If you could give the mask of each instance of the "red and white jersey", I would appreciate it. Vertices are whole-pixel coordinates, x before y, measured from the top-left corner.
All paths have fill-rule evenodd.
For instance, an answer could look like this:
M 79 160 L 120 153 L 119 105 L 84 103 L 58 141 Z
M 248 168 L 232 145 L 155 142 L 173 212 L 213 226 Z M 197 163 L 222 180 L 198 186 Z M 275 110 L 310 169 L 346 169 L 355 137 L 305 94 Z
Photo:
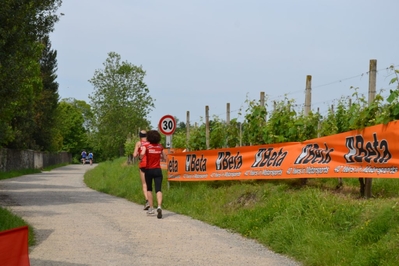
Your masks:
M 150 169 L 161 168 L 160 163 L 161 158 L 163 150 L 163 146 L 160 144 L 154 144 L 148 143 L 150 144 L 146 145 L 146 156 L 144 157 L 147 157 L 147 165 L 146 169 Z
M 144 154 L 144 156 L 141 160 L 139 164 L 139 168 L 146 168 L 147 164 L 146 154 L 145 156 Z M 149 143 L 150 142 L 146 141 L 141 140 L 141 145 L 138 150 L 138 154 L 140 154 L 142 150 L 142 147 L 148 145 Z

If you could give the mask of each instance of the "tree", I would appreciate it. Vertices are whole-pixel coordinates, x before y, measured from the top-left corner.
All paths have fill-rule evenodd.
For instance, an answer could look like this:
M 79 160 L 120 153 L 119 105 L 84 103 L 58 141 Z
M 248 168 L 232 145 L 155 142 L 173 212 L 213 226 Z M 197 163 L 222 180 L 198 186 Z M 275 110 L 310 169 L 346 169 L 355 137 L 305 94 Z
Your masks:
M 243 125 L 244 129 L 244 135 L 243 137 L 245 145 L 252 145 L 263 144 L 264 142 L 263 136 L 264 132 L 263 132 L 266 125 L 266 120 L 267 112 L 266 107 L 259 102 L 252 100 L 246 99 L 248 106 L 246 111 L 245 120 Z
M 84 119 L 81 107 L 84 105 L 84 101 L 78 101 L 74 99 L 70 98 L 61 100 L 56 111 L 57 116 L 56 121 L 55 135 L 54 139 L 57 140 L 57 144 L 52 145 L 57 145 L 64 151 L 72 153 L 74 157 L 78 159 L 82 150 L 88 148 L 88 139 L 84 125 Z
M 229 130 L 230 128 L 225 121 L 216 116 L 215 115 L 211 121 L 210 119 L 210 148 L 213 149 L 224 148 L 228 146 L 228 141 L 232 136 L 227 135 L 233 131 Z
M 94 75 L 89 81 L 94 87 L 94 92 L 90 97 L 92 110 L 94 114 L 93 124 L 95 148 L 101 148 L 108 157 L 112 158 L 124 155 L 124 144 L 128 136 L 133 132 L 138 132 L 139 129 L 148 128 L 151 122 L 146 118 L 154 106 L 153 100 L 149 93 L 149 89 L 143 80 L 146 73 L 141 66 L 136 66 L 126 61 L 121 62 L 121 56 L 114 52 L 110 52 L 104 64 L 104 69 L 99 69 L 95 71 Z
M 61 4 L 61 0 L 24 1 L 14 0 L 2 0 L 0 7 L 0 97 L 2 104 L 0 104 L 0 145 L 12 148 L 37 148 L 33 138 L 34 120 L 34 103 L 42 88 L 39 61 L 42 55 L 43 45 L 38 41 L 44 36 L 53 31 L 54 25 L 59 19 L 55 12 Z
M 42 57 L 40 61 L 42 82 L 43 88 L 36 99 L 35 106 L 35 130 L 33 136 L 38 146 L 41 150 L 52 151 L 57 151 L 57 147 L 52 145 L 54 136 L 54 130 L 56 115 L 56 111 L 59 99 L 57 78 L 56 72 L 57 68 L 57 52 L 51 49 L 51 44 L 48 36 L 45 36 L 42 41 L 43 45 L 45 46 Z
M 190 138 L 188 142 L 188 148 L 190 151 L 201 150 L 205 150 L 207 149 L 206 142 L 206 127 L 205 123 L 203 123 L 199 126 L 191 127 L 190 130 Z
M 171 137 L 172 143 L 172 148 L 176 148 L 185 149 L 187 148 L 187 130 L 186 123 L 182 121 L 178 121 L 180 120 L 176 117 L 174 117 L 176 121 L 177 126 L 175 131 Z M 162 133 L 162 138 L 161 143 L 166 144 L 166 138 Z

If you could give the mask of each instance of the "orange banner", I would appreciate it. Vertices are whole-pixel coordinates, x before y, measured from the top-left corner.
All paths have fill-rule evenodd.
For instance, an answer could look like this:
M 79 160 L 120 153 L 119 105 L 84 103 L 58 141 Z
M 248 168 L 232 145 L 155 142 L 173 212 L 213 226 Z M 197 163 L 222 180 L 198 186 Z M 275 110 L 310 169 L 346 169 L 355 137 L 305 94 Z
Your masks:
M 310 178 L 356 178 L 360 177 L 369 178 L 399 178 L 399 123 L 394 121 L 386 125 L 379 125 L 370 127 L 357 131 L 353 131 L 306 141 L 242 147 L 175 153 L 168 155 L 167 167 L 168 173 L 168 181 L 197 181 L 222 180 L 271 179 Z
M 0 265 L 8 265 L 29 266 L 30 264 L 28 253 L 28 227 L 26 226 L 20 227 L 0 232 Z
M 170 156 L 170 154 L 178 153 L 183 152 L 183 149 L 177 148 L 167 148 L 169 149 L 165 149 L 165 154 L 166 152 L 167 156 Z M 163 161 L 161 161 L 160 166 L 161 164 L 161 169 L 165 169 L 165 171 L 168 167 L 166 166 L 168 165 L 167 162 Z

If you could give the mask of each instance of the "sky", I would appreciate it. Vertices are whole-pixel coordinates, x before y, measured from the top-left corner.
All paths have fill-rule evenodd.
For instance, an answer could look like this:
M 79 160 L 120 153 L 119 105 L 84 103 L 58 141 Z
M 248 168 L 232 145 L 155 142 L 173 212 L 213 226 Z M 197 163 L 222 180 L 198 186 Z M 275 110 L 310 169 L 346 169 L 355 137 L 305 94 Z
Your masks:
M 208 106 L 210 118 L 216 117 L 226 121 L 226 104 L 230 104 L 230 119 L 236 118 L 242 122 L 249 101 L 259 101 L 261 91 L 265 93 L 267 108 L 271 111 L 274 101 L 280 102 L 286 98 L 294 100 L 299 109 L 304 106 L 307 74 L 312 76 L 312 110 L 319 108 L 322 115 L 342 97 L 351 96 L 356 90 L 367 97 L 369 80 L 368 75 L 370 60 L 377 59 L 377 91 L 388 96 L 389 90 L 397 87 L 388 82 L 394 77 L 389 69 L 392 65 L 399 70 L 399 24 L 397 18 L 399 0 L 246 0 L 140 0 L 119 0 L 109 1 L 87 0 L 64 0 L 58 12 L 63 14 L 50 37 L 52 49 L 57 51 L 59 93 L 61 98 L 73 98 L 90 103 L 89 95 L 94 94 L 95 89 L 89 81 L 94 75 L 95 70 L 104 68 L 104 63 L 111 51 L 120 55 L 122 60 L 143 68 L 146 72 L 145 80 L 155 105 L 148 118 L 153 129 L 157 128 L 159 120 L 166 115 L 176 116 L 178 121 L 185 122 L 188 111 L 191 124 L 205 122 L 205 108 Z

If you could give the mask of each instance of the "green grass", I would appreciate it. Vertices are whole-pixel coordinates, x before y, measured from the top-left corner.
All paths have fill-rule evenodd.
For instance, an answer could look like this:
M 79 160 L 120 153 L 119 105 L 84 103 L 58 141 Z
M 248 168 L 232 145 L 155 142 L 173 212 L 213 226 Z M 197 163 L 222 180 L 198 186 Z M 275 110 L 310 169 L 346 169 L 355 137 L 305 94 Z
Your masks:
M 336 189 L 337 179 L 309 179 L 307 185 L 303 187 L 298 179 L 290 180 L 219 181 L 205 182 L 172 182 L 168 183 L 164 172 L 163 192 L 164 196 L 163 208 L 171 211 L 189 216 L 256 240 L 276 252 L 287 255 L 306 265 L 397 265 L 399 260 L 399 212 L 398 207 L 399 179 L 373 179 L 373 199 L 366 200 L 359 197 L 359 184 L 357 179 L 344 179 L 344 188 Z M 126 165 L 126 158 L 121 158 L 115 161 L 102 163 L 85 174 L 85 181 L 88 186 L 99 191 L 125 198 L 136 203 L 143 204 L 143 198 L 137 165 Z
M 12 211 L 7 208 L 0 207 L 0 231 L 7 230 L 27 225 L 29 229 L 28 244 L 30 246 L 35 245 L 36 241 L 33 229 L 34 228 L 17 215 L 13 214 Z M 0 180 L 7 179 L 24 175 L 39 173 L 42 171 L 38 169 L 24 169 L 22 170 L 13 171 L 7 172 L 0 172 Z M 44 169 L 45 171 L 49 171 L 55 168 L 60 167 L 67 164 L 60 164 L 60 165 L 49 167 Z
M 24 175 L 39 173 L 43 172 L 39 169 L 23 169 L 21 170 L 12 171 L 6 172 L 1 172 L 0 170 L 0 180 L 5 179 L 7 179 Z M 63 164 L 52 165 L 54 166 L 49 166 L 44 168 L 43 171 L 50 171 L 56 168 L 57 168 L 68 165 L 67 163 L 61 163 Z
M 30 246 L 34 245 L 36 241 L 33 229 L 33 227 L 23 220 L 23 219 L 16 215 L 6 208 L 0 207 L 0 231 L 7 230 L 27 225 L 29 229 L 28 244 Z M 40 173 L 40 170 L 36 169 L 27 169 L 23 170 L 6 172 L 0 172 L 0 180 L 29 174 Z
M 6 172 L 1 172 L 0 170 L 0 180 L 4 179 L 13 178 L 11 177 L 16 177 L 24 175 L 32 174 L 36 173 L 40 173 L 41 171 L 38 169 L 26 169 L 22 170 Z
M 164 196 L 163 208 L 171 211 L 189 216 L 256 240 L 276 252 L 287 255 L 306 265 L 397 265 L 399 260 L 399 179 L 373 179 L 373 199 L 366 200 L 359 197 L 359 185 L 357 179 L 344 179 L 344 188 L 336 189 L 337 179 L 310 179 L 304 188 L 298 179 L 279 180 L 229 181 L 195 182 L 172 182 L 168 183 L 164 172 L 163 192 Z M 126 157 L 102 163 L 85 174 L 85 183 L 93 189 L 127 199 L 140 204 L 144 203 L 137 165 L 126 165 Z M 29 226 L 29 245 L 33 245 L 35 240 L 32 228 L 25 221 L 4 208 L 0 208 L 0 230 L 5 230 L 25 225 Z M 0 173 L 0 179 L 41 172 L 37 170 L 28 170 L 8 173 Z
M 33 231 L 33 227 L 31 226 L 21 218 L 16 215 L 15 216 L 12 212 L 5 208 L 0 208 L 0 222 L 1 220 L 0 227 L 0 231 L 8 230 L 11 229 L 27 225 L 29 230 L 28 243 L 29 247 L 35 244 L 35 236 Z

